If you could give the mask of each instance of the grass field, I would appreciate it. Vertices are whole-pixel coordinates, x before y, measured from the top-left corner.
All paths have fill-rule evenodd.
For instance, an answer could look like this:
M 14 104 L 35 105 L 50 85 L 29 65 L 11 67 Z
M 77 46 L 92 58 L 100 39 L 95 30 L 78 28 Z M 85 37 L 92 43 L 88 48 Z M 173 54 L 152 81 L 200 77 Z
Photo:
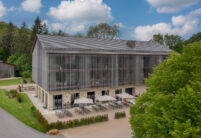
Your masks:
M 21 80 L 23 79 L 19 78 L 17 79 L 4 80 L 0 80 L 0 86 L 4 86 L 15 85 L 21 84 Z
M 22 99 L 22 103 L 18 103 L 16 99 L 17 98 L 9 99 L 6 95 L 6 91 L 4 90 L 0 90 L 0 107 L 2 108 L 11 114 L 19 120 L 25 124 L 39 131 L 44 132 L 46 131 L 42 128 L 42 126 L 38 120 L 32 115 L 31 108 L 33 106 L 32 102 L 31 102 L 26 94 L 20 94 L 20 95 Z

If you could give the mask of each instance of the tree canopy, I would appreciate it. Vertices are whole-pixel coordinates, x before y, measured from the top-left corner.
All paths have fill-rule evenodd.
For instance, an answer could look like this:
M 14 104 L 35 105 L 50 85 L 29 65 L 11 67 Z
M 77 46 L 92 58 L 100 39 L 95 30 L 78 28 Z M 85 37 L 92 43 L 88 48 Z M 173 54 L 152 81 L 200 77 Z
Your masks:
M 186 39 L 185 44 L 189 44 L 195 42 L 201 41 L 201 32 L 199 32 L 193 35 L 187 40 Z
M 87 36 L 90 37 L 98 38 L 103 39 L 118 39 L 120 37 L 120 33 L 119 29 L 117 25 L 110 25 L 106 23 L 100 23 L 100 24 L 93 26 L 90 27 L 87 33 Z
M 171 49 L 179 53 L 181 53 L 183 48 L 183 44 L 184 46 L 183 42 L 182 37 L 181 37 L 177 35 L 168 35 L 170 34 L 163 35 L 159 34 L 155 34 L 154 36 L 153 34 L 153 39 L 150 41 L 154 41 L 160 43 L 162 45 L 167 46 Z
M 201 136 L 201 71 L 201 42 L 197 42 L 184 47 L 182 54 L 170 53 L 168 59 L 160 64 L 160 65 L 154 68 L 154 73 L 150 75 L 146 82 L 147 89 L 145 94 L 144 94 L 136 100 L 136 105 L 133 105 L 130 109 L 130 115 L 131 113 L 130 121 L 133 131 L 134 137 L 139 138 L 139 137 L 166 138 L 197 138 Z

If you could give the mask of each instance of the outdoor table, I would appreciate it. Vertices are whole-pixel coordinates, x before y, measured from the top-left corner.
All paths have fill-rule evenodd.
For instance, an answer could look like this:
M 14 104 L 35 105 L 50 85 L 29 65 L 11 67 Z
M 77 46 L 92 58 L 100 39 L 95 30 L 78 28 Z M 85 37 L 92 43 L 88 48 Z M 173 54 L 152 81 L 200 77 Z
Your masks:
M 106 111 L 107 109 L 107 108 L 101 105 L 97 105 L 99 106 L 101 110 Z
M 72 113 L 70 111 L 66 110 L 64 110 L 64 114 L 70 117 L 72 117 Z
M 96 106 L 92 106 L 92 109 L 97 112 L 99 111 L 97 107 L 96 109 Z
M 83 114 L 83 111 L 76 108 L 75 111 L 79 114 Z
M 64 117 L 64 113 L 63 113 L 60 111 L 55 111 L 56 116 L 59 118 L 63 118 Z

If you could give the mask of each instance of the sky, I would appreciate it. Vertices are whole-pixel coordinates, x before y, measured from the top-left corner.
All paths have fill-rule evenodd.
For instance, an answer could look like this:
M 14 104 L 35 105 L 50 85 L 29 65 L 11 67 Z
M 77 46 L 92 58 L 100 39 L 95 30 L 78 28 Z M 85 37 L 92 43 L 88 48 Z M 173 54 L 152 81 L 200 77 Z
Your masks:
M 151 39 L 153 35 L 158 33 L 165 34 L 170 34 L 179 35 L 186 39 L 190 37 L 191 35 L 201 31 L 201 0 L 0 0 L 0 21 L 8 22 L 12 22 L 19 27 L 20 27 L 24 20 L 27 24 L 29 28 L 31 28 L 36 17 L 39 16 L 42 22 L 47 24 L 50 31 L 57 31 L 61 29 L 63 31 L 70 34 L 80 33 L 84 33 L 88 30 L 89 26 L 97 24 L 101 22 L 105 22 L 111 24 L 115 24 L 119 26 L 121 33 L 121 39 L 132 39 L 142 41 L 146 41 Z

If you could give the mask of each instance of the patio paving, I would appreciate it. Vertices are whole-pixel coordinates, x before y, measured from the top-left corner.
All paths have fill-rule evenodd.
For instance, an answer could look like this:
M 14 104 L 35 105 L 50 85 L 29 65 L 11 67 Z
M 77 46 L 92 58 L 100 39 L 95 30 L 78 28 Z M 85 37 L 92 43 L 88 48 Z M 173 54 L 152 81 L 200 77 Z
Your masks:
M 79 127 L 75 128 L 65 129 L 66 130 L 61 130 L 60 133 L 61 134 L 65 136 L 67 137 L 65 138 L 130 138 L 132 137 L 132 133 L 131 128 L 129 123 L 129 119 L 127 116 L 127 118 L 112 120 L 107 121 L 109 122 L 98 123 L 86 126 Z
M 4 89 L 10 91 L 8 90 L 17 89 L 19 85 L 10 85 L 8 86 L 0 86 L 0 89 Z M 28 87 L 32 86 L 32 87 L 36 85 L 34 84 L 31 83 L 27 84 L 23 84 L 23 87 Z
M 89 114 L 85 114 L 81 115 L 75 112 L 75 109 L 77 108 L 68 109 L 68 111 L 69 111 L 74 115 L 71 117 L 66 116 L 63 118 L 57 118 L 59 117 L 55 115 L 55 111 L 49 111 L 48 109 L 44 109 L 43 106 L 38 98 L 35 97 L 35 93 L 33 92 L 27 92 L 27 93 L 29 97 L 32 102 L 36 107 L 43 115 L 47 120 L 49 123 L 54 122 L 60 121 L 64 121 L 76 119 L 84 118 L 100 115 L 108 114 L 109 120 L 113 120 L 114 118 L 115 111 L 116 112 L 120 112 L 125 111 L 128 116 L 129 112 L 129 107 L 124 107 L 120 109 L 109 109 L 106 111 L 101 111 L 97 112 L 93 111 L 91 106 L 87 106 L 87 107 L 91 112 Z
M 110 121 L 105 122 L 97 123 L 85 126 L 61 130 L 60 129 L 60 134 L 61 134 L 67 138 L 130 138 L 132 137 L 132 133 L 131 128 L 129 122 L 129 107 L 125 107 L 121 109 L 110 109 L 106 111 L 102 111 L 98 112 L 92 111 L 91 107 L 89 105 L 88 107 L 91 111 L 92 112 L 88 114 L 80 115 L 75 112 L 75 108 L 69 110 L 73 115 L 72 117 L 68 117 L 66 116 L 63 118 L 59 118 L 55 115 L 55 111 L 50 111 L 46 109 L 44 109 L 39 99 L 35 97 L 35 93 L 33 91 L 31 92 L 26 92 L 33 103 L 40 111 L 46 119 L 47 119 L 49 123 L 59 121 L 64 121 L 76 119 L 85 118 L 92 116 L 94 116 L 108 114 L 109 120 Z M 120 111 L 125 111 L 127 116 L 125 117 L 127 118 L 119 119 L 114 119 L 114 116 L 115 112 L 122 112 Z

